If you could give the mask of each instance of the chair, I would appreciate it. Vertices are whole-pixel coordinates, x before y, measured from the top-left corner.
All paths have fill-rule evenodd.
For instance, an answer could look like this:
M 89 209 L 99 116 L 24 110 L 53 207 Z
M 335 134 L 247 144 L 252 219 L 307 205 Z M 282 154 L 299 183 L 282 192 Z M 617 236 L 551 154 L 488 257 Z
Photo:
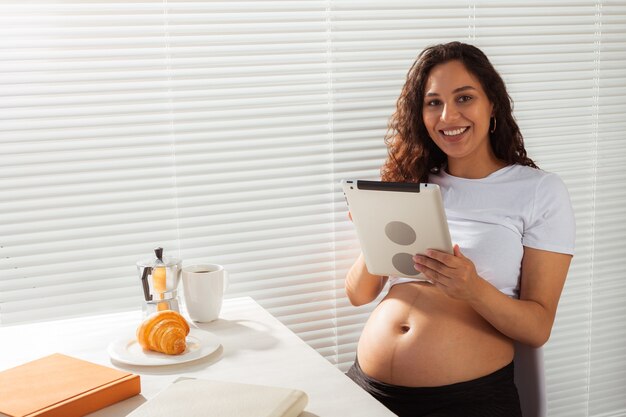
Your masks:
M 535 348 L 516 342 L 515 347 L 514 366 L 515 364 L 515 382 L 518 389 L 523 417 L 547 417 L 547 409 L 543 348 Z

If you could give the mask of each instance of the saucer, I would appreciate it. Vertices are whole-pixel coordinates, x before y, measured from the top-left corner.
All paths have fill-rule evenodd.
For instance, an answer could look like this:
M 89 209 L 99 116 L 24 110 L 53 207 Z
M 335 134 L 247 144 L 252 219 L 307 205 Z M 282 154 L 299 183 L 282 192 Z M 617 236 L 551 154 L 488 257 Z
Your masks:
M 163 353 L 145 350 L 138 343 L 135 336 L 129 336 L 118 339 L 109 344 L 107 351 L 110 357 L 118 362 L 130 365 L 155 366 L 178 364 L 193 361 L 209 355 L 217 350 L 220 346 L 220 340 L 212 333 L 196 328 L 191 328 L 189 333 L 186 338 L 187 346 L 186 350 L 182 354 L 176 355 L 168 355 Z

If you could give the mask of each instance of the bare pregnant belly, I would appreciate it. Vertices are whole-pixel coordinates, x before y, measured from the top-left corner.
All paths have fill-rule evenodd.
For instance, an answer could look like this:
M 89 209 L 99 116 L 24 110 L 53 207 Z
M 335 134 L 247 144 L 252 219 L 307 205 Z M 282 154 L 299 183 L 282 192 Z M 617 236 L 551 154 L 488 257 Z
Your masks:
M 413 387 L 446 385 L 478 378 L 498 370 L 512 361 L 514 350 L 512 341 L 494 328 L 465 303 L 450 298 L 429 283 L 421 282 L 395 285 L 373 312 L 366 324 L 358 344 L 357 354 L 360 366 L 367 375 L 390 384 Z

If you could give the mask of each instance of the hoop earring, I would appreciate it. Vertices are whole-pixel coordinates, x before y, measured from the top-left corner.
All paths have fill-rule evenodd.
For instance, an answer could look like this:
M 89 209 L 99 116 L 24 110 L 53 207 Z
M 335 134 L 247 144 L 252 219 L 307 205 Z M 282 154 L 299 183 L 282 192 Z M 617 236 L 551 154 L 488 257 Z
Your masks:
M 493 127 L 494 128 L 490 129 L 490 133 L 494 133 L 496 129 L 497 125 L 497 120 L 495 116 L 493 116 Z

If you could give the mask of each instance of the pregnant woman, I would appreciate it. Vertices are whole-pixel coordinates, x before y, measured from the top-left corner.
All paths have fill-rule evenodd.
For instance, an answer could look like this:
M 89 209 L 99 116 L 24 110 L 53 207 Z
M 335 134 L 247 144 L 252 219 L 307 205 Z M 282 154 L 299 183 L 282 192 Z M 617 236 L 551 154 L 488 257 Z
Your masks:
M 369 274 L 361 254 L 350 270 L 345 281 L 346 292 L 353 306 L 373 302 L 389 282 L 389 290 L 367 321 L 359 341 L 356 360 L 347 375 L 399 416 L 507 416 L 521 416 L 519 399 L 513 376 L 514 340 L 537 348 L 549 339 L 559 300 L 573 254 L 575 231 L 574 216 L 566 187 L 558 176 L 539 169 L 527 155 L 519 129 L 513 117 L 511 101 L 502 79 L 482 51 L 471 45 L 454 42 L 426 48 L 410 69 L 387 134 L 388 157 L 381 170 L 383 181 L 436 183 L 440 186 L 454 248 L 453 255 L 433 250 L 413 257 L 420 280 Z

